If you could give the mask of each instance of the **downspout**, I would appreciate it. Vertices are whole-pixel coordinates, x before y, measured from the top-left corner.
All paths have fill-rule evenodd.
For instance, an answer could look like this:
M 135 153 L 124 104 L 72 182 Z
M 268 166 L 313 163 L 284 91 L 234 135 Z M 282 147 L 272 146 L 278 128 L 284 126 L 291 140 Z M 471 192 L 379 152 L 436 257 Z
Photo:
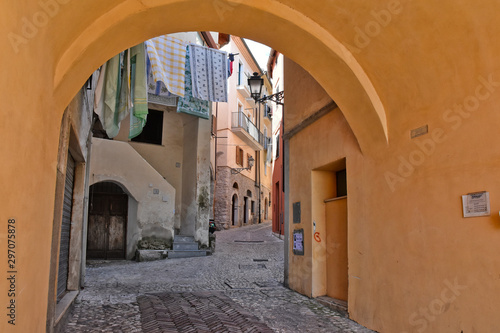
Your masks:
M 261 210 L 261 151 L 259 150 L 256 155 L 257 157 L 258 155 L 257 162 L 257 166 L 256 171 L 258 171 L 258 176 L 257 174 L 256 180 L 258 180 L 258 205 L 259 225 L 262 221 Z M 258 118 L 257 116 L 258 125 L 259 137 L 261 134 L 261 104 L 259 101 L 258 106 Z
M 213 208 L 212 206 L 213 211 L 214 223 L 215 221 L 215 216 L 216 218 L 215 211 L 216 196 L 217 190 L 216 192 L 217 174 L 217 161 L 218 141 L 218 128 L 217 124 L 218 118 L 218 102 L 216 102 L 216 115 L 215 124 L 213 124 L 214 128 L 215 142 L 214 157 L 215 155 L 214 162 L 214 194 L 213 192 L 214 197 L 213 204 Z

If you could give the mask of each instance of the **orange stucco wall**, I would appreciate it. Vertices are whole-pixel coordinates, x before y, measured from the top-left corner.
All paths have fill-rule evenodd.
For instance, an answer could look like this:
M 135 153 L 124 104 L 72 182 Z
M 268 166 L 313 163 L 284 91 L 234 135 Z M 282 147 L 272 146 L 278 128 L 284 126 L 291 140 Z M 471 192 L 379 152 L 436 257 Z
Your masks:
M 480 103 L 476 110 L 460 115 L 451 108 L 438 111 L 433 115 L 417 112 L 407 113 L 400 123 L 399 135 L 392 136 L 389 147 L 362 152 L 340 110 L 335 109 L 290 138 L 290 216 L 294 215 L 291 204 L 300 201 L 302 206 L 302 224 L 290 224 L 290 236 L 294 229 L 305 228 L 305 257 L 294 256 L 290 244 L 290 287 L 312 297 L 328 294 L 325 288 L 329 267 L 326 259 L 328 248 L 314 238 L 314 224 L 322 236 L 326 227 L 320 223 L 324 208 L 320 199 L 325 197 L 325 177 L 318 176 L 326 170 L 333 170 L 340 159 L 346 158 L 348 193 L 348 305 L 351 318 L 380 332 L 497 332 L 500 324 L 494 310 L 499 292 L 498 275 L 494 273 L 500 267 L 497 257 L 500 223 L 498 213 L 500 206 L 496 200 L 500 190 L 498 162 L 498 153 L 491 143 L 498 141 L 498 132 L 492 127 L 497 115 L 492 111 L 500 96 L 496 95 L 495 79 L 486 76 L 471 81 L 469 93 L 455 99 L 455 103 L 471 103 L 477 99 Z M 285 132 L 293 130 L 294 121 L 314 113 L 316 100 L 323 100 L 325 92 L 311 81 L 307 74 L 289 59 L 285 64 L 285 77 L 288 94 L 285 116 Z M 476 191 L 490 192 L 491 216 L 468 218 L 462 216 L 461 196 Z M 410 130 L 428 124 L 429 134 L 411 139 Z
M 498 280 L 499 203 L 498 133 L 500 90 L 500 52 L 498 15 L 500 3 L 447 0 L 432 2 L 401 0 L 363 2 L 283 0 L 112 0 L 108 1 L 90 0 L 16 0 L 0 4 L 0 46 L 2 50 L 0 96 L 2 102 L 0 188 L 0 246 L 6 250 L 7 220 L 16 217 L 18 234 L 16 255 L 19 266 L 16 302 L 18 319 L 16 328 L 0 320 L 0 331 L 41 332 L 46 330 L 49 279 L 56 179 L 58 142 L 63 111 L 92 72 L 116 53 L 151 37 L 171 32 L 197 30 L 221 31 L 254 39 L 272 46 L 306 69 L 338 105 L 342 113 L 334 111 L 290 139 L 290 197 L 292 202 L 302 199 L 304 212 L 311 209 L 311 191 L 310 171 L 347 155 L 349 198 L 349 308 L 352 318 L 365 325 L 383 332 L 417 331 L 424 328 L 430 332 L 496 332 L 500 325 L 497 315 L 499 287 Z M 492 213 L 490 217 L 462 219 L 460 195 L 481 190 L 490 191 Z M 293 109 L 287 94 L 287 113 L 297 125 L 312 109 Z M 303 282 L 295 288 L 310 295 L 315 278 L 305 269 Z M 409 130 L 428 124 L 430 134 L 411 140 Z M 442 304 L 443 312 L 426 318 L 418 312 Z M 304 259 L 291 259 L 290 272 L 309 265 Z M 1 283 L 0 304 L 8 304 L 6 279 Z M 311 240 L 311 229 L 307 226 L 306 237 Z M 311 242 L 306 244 L 306 253 L 311 253 Z

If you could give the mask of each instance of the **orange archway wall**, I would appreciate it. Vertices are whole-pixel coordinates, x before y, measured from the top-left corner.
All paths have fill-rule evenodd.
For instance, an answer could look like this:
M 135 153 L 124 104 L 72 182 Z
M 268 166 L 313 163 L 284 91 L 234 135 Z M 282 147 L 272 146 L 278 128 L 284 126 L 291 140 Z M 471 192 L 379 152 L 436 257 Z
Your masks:
M 178 31 L 208 30 L 225 32 L 258 40 L 281 51 L 309 70 L 343 108 L 363 147 L 375 142 L 385 145 L 388 138 L 385 110 L 374 86 L 361 66 L 342 43 L 336 39 L 331 30 L 322 26 L 302 8 L 295 8 L 289 3 L 265 0 L 255 1 L 229 0 L 160 0 L 96 1 L 52 0 L 40 1 L 20 0 L 2 4 L 0 19 L 3 33 L 0 40 L 3 52 L 0 68 L 3 75 L 0 92 L 5 120 L 1 126 L 3 164 L 1 170 L 2 189 L 0 195 L 4 208 L 1 213 L 2 223 L 13 216 L 18 222 L 18 245 L 17 259 L 22 265 L 22 291 L 17 297 L 18 307 L 23 309 L 24 320 L 19 320 L 17 329 L 33 332 L 44 331 L 47 311 L 49 262 L 58 258 L 51 257 L 51 245 L 58 240 L 52 238 L 52 223 L 54 216 L 54 194 L 56 182 L 59 132 L 64 109 L 92 72 L 119 51 L 155 36 Z M 9 326 L 2 320 L 2 331 Z
M 0 242 L 5 250 L 7 220 L 14 217 L 17 222 L 17 259 L 20 264 L 18 297 L 19 321 L 15 329 L 1 320 L 0 331 L 41 332 L 45 330 L 50 262 L 57 259 L 51 256 L 52 227 L 57 170 L 57 157 L 61 118 L 65 107 L 94 70 L 119 51 L 155 36 L 172 32 L 200 30 L 218 31 L 250 38 L 272 46 L 306 69 L 338 104 L 356 137 L 366 160 L 375 167 L 358 176 L 373 195 L 360 203 L 365 207 L 352 218 L 377 226 L 377 238 L 395 232 L 396 241 L 405 226 L 417 221 L 419 213 L 445 222 L 450 226 L 460 220 L 460 213 L 448 214 L 448 209 L 433 207 L 432 202 L 419 211 L 396 202 L 391 210 L 377 208 L 395 198 L 384 182 L 384 171 L 398 172 L 398 156 L 408 156 L 416 147 L 409 140 L 409 130 L 427 124 L 431 127 L 443 126 L 442 114 L 451 107 L 473 93 L 480 83 L 499 74 L 500 43 L 495 39 L 500 33 L 497 15 L 500 4 L 492 1 L 481 5 L 466 1 L 444 0 L 437 3 L 423 3 L 410 0 L 379 0 L 360 2 L 333 0 L 304 1 L 292 0 L 16 0 L 0 4 L 0 48 L 2 52 L 0 64 L 1 138 L 0 191 Z M 470 123 L 470 127 L 462 126 L 459 141 L 449 140 L 440 147 L 448 152 L 459 151 L 461 155 L 434 154 L 415 174 L 419 175 L 397 184 L 401 200 L 416 193 L 413 189 L 426 184 L 425 194 L 444 187 L 452 201 L 459 194 L 473 189 L 472 182 L 456 185 L 458 181 L 475 175 L 470 168 L 454 169 L 453 162 L 473 165 L 479 158 L 491 158 L 485 147 L 495 141 L 496 95 L 491 91 L 491 98 L 481 103 L 481 110 Z M 288 126 L 292 127 L 309 115 L 302 113 L 288 114 Z M 470 262 L 467 269 L 478 272 L 477 279 L 487 276 L 483 265 Z M 394 224 L 396 228 L 384 228 L 386 222 L 396 221 L 411 216 L 407 224 Z M 488 227 L 484 227 L 478 237 L 491 237 Z M 370 315 L 375 311 L 361 303 L 358 307 Z M 1 305 L 6 303 L 7 292 L 0 292 Z M 440 173 L 439 165 L 448 164 L 448 168 Z M 435 244 L 447 242 L 443 235 Z M 377 198 L 385 198 L 384 204 L 376 202 Z M 443 227 L 438 234 L 447 235 Z M 367 320 L 377 323 L 378 317 Z

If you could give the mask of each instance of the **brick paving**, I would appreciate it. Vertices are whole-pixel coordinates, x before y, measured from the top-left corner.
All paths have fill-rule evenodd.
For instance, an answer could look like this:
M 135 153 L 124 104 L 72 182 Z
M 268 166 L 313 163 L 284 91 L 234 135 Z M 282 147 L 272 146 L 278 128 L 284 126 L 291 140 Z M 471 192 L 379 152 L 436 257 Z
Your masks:
M 87 263 L 85 289 L 80 292 L 65 331 L 69 333 L 90 332 L 291 332 L 372 332 L 316 301 L 283 287 L 283 241 L 271 235 L 271 224 L 263 224 L 216 232 L 217 238 L 216 252 L 212 256 L 199 258 L 175 259 L 139 263 L 131 261 L 92 261 Z

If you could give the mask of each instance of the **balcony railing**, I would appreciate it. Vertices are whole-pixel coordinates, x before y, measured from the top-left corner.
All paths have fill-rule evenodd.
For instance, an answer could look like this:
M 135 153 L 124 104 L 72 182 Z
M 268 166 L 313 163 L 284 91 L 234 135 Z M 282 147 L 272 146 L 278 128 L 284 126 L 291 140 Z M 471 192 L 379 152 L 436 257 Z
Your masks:
M 248 133 L 251 138 L 256 141 L 257 144 L 262 148 L 264 144 L 264 136 L 245 114 L 242 112 L 232 112 L 232 129 L 243 129 L 247 133 Z

